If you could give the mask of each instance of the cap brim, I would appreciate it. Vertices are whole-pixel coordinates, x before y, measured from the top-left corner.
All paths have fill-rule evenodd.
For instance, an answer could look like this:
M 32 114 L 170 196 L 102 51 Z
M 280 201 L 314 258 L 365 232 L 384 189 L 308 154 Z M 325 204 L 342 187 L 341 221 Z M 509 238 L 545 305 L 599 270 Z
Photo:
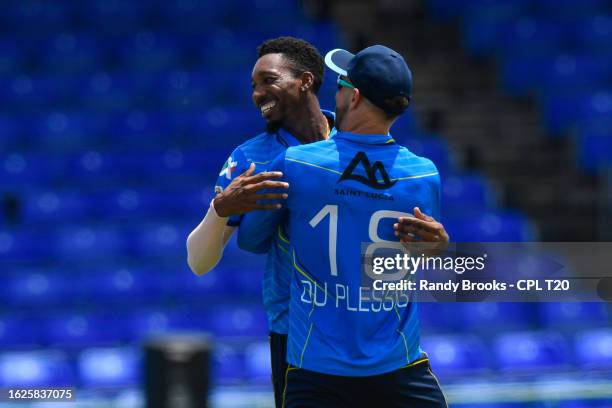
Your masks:
M 343 49 L 335 49 L 328 52 L 325 57 L 325 65 L 333 71 L 339 74 L 344 76 L 348 76 L 347 72 L 347 68 L 350 61 L 355 55 Z

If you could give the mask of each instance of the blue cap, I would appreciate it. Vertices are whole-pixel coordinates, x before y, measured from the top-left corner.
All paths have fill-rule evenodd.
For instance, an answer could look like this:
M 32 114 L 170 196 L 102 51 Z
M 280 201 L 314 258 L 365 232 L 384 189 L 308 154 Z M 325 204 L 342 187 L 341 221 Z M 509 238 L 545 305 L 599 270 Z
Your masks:
M 411 98 L 412 92 L 412 74 L 404 59 L 400 54 L 389 48 L 381 45 L 375 45 L 366 48 L 356 54 L 351 53 L 342 49 L 335 49 L 327 53 L 325 57 L 325 63 L 333 71 L 348 78 L 362 94 L 375 105 L 390 114 L 400 114 L 404 109 L 398 111 L 386 103 L 387 100 L 400 96 Z

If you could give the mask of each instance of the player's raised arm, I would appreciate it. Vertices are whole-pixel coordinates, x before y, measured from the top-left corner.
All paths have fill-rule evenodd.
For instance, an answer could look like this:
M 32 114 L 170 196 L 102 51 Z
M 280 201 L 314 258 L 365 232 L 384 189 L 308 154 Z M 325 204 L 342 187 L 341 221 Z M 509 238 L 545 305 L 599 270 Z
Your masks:
M 279 172 L 263 172 L 253 176 L 255 164 L 251 163 L 248 169 L 239 176 L 233 179 L 230 184 L 213 199 L 205 217 L 200 223 L 189 235 L 187 239 L 188 264 L 193 272 L 198 275 L 205 274 L 214 268 L 222 257 L 224 248 L 240 221 L 237 217 L 250 211 L 266 209 L 277 209 L 279 204 L 260 204 L 260 200 L 280 200 L 286 198 L 286 194 L 280 193 L 273 193 L 261 194 L 259 190 L 274 188 L 286 188 L 286 183 L 273 180 L 283 176 Z

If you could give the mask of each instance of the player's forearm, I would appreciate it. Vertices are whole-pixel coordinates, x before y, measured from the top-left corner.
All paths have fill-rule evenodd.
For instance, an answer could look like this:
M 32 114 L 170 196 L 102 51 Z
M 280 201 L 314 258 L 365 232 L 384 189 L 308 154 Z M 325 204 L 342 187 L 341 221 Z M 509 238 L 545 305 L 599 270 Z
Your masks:
M 227 217 L 218 217 L 212 205 L 203 220 L 200 223 L 189 235 L 187 241 L 187 250 L 188 254 L 187 261 L 190 268 L 196 275 L 202 275 L 208 272 L 214 268 L 222 257 L 224 248 L 235 228 L 231 227 L 227 227 Z

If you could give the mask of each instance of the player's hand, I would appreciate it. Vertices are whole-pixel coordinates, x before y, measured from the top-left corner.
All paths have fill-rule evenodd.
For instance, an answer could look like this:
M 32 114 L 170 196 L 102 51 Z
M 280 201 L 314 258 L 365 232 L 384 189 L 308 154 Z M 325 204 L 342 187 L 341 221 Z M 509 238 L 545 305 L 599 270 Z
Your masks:
M 214 199 L 213 205 L 216 211 L 219 216 L 224 217 L 243 214 L 255 210 L 274 210 L 282 207 L 281 203 L 265 204 L 259 204 L 260 201 L 287 199 L 288 195 L 285 193 L 258 193 L 262 189 L 289 188 L 289 183 L 274 180 L 283 176 L 282 172 L 263 172 L 253 175 L 256 166 L 252 162 L 248 169 L 244 173 L 237 177 L 220 193 Z
M 449 241 L 449 237 L 443 225 L 435 220 L 434 218 L 425 214 L 416 206 L 413 211 L 415 217 L 399 217 L 398 223 L 394 224 L 395 235 L 399 237 L 401 242 L 420 242 L 437 243 L 436 248 L 440 250 L 445 250 Z

